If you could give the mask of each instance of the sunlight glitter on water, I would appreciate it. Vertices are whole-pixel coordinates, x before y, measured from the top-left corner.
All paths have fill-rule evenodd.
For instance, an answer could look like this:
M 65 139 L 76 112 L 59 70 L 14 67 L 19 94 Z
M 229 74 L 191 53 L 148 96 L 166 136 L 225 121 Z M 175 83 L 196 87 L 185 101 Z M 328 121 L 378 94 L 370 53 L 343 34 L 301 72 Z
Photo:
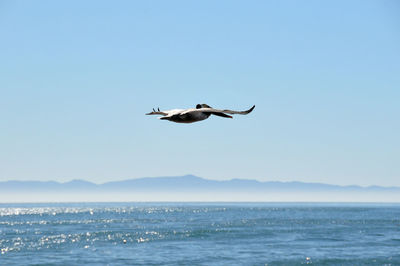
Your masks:
M 288 264 L 308 264 L 329 261 L 345 265 L 361 264 L 359 258 L 373 258 L 380 262 L 389 262 L 398 261 L 398 257 L 392 258 L 400 238 L 400 207 L 382 208 L 351 207 L 345 208 L 309 207 L 246 206 L 240 205 L 223 206 L 179 205 L 156 206 L 130 205 L 125 206 L 96 205 L 72 206 L 1 206 L 0 211 L 0 247 L 1 259 L 9 264 L 17 258 L 24 264 L 32 263 L 27 255 L 35 251 L 36 264 L 50 264 L 60 259 L 60 254 L 64 254 L 64 264 L 76 264 L 83 259 L 100 263 L 113 263 L 122 256 L 141 261 L 137 264 L 159 264 L 165 262 L 165 254 L 172 252 L 173 256 L 168 257 L 169 264 L 173 265 L 181 263 L 192 264 L 205 259 L 216 264 L 237 262 L 262 265 L 267 262 L 273 265 L 282 262 Z M 381 257 L 373 257 L 376 250 L 380 250 Z M 334 261 L 339 255 L 346 260 Z M 48 261 L 48 257 L 55 260 Z M 173 252 L 180 249 L 179 253 Z

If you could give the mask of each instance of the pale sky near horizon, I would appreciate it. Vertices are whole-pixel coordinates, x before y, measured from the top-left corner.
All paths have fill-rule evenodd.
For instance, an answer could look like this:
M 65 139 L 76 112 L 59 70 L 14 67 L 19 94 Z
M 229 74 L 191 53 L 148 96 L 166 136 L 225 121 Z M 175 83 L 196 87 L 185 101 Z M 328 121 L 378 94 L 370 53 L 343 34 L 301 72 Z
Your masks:
M 0 1 L 0 180 L 46 180 L 67 181 L 73 179 L 83 179 L 97 183 L 148 176 L 174 176 L 188 174 L 219 180 L 238 178 L 266 181 L 294 181 L 366 185 L 400 186 L 400 1 L 357 1 Z M 143 115 L 154 107 L 165 109 L 194 107 L 198 103 L 207 103 L 213 107 L 244 110 L 256 104 L 253 113 L 228 119 L 216 117 L 194 124 L 176 124 Z

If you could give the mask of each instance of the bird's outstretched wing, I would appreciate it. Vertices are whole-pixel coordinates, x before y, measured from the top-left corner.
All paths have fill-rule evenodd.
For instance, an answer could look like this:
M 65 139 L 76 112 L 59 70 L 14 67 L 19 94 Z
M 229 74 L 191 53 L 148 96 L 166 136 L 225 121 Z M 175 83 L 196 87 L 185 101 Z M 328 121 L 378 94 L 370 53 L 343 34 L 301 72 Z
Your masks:
M 255 105 L 253 105 L 250 109 L 243 111 L 226 110 L 218 110 L 224 113 L 233 114 L 239 114 L 244 115 L 248 114 L 253 111 L 253 110 L 255 107 Z
M 159 107 L 156 111 L 153 107 L 153 111 L 149 113 L 146 113 L 146 115 L 164 115 L 164 116 L 168 115 L 168 113 L 161 111 L 160 111 Z
M 239 111 L 229 110 L 227 109 L 223 110 L 211 108 L 204 108 L 194 109 L 190 109 L 182 113 L 183 114 L 192 112 L 196 112 L 211 113 L 215 115 L 226 113 L 231 114 L 239 114 L 244 115 L 248 114 L 254 110 L 255 106 L 254 104 L 250 109 L 243 111 Z

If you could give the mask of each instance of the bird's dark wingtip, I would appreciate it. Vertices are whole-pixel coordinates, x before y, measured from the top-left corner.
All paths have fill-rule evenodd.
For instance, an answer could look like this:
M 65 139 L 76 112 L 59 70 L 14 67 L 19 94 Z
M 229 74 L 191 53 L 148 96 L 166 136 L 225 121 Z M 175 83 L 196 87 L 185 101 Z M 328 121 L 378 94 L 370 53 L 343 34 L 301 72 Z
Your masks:
M 252 112 L 255 107 L 255 105 L 253 105 L 248 111 L 248 113 Z

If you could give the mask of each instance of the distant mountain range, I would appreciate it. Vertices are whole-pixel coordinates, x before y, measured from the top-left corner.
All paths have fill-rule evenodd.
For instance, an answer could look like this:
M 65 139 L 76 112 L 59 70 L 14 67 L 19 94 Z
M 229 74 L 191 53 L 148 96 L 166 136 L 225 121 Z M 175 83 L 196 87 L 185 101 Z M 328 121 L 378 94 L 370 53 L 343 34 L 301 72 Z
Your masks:
M 317 183 L 289 182 L 262 182 L 255 180 L 239 179 L 235 179 L 224 181 L 211 180 L 191 175 L 171 177 L 153 177 L 133 179 L 97 184 L 82 180 L 74 180 L 69 182 L 63 183 L 52 181 L 45 182 L 39 181 L 10 181 L 0 182 L 0 195 L 12 195 L 17 194 L 24 195 L 43 195 L 51 193 L 52 195 L 73 194 L 91 195 L 98 194 L 105 195 L 109 194 L 118 195 L 187 195 L 184 197 L 166 197 L 165 199 L 179 200 L 190 199 L 194 195 L 198 195 L 196 199 L 202 200 L 202 198 L 220 200 L 245 200 L 247 199 L 262 200 L 312 200 L 320 198 L 324 201 L 335 201 L 343 199 L 366 201 L 370 198 L 370 201 L 377 201 L 381 198 L 387 201 L 400 201 L 400 187 L 391 187 L 371 186 L 367 187 L 355 186 L 342 186 Z M 147 200 L 148 197 L 138 197 L 125 197 L 124 200 L 136 200 L 140 199 Z M 0 202 L 8 201 L 8 196 L 0 197 Z M 164 198 L 156 198 L 162 201 Z M 225 197 L 220 195 L 231 195 Z
M 97 184 L 82 180 L 73 180 L 69 182 L 62 183 L 54 181 L 10 181 L 0 182 L 0 192 L 23 191 L 28 191 L 32 192 L 37 191 L 110 191 L 153 191 L 157 192 L 164 191 L 180 191 L 184 192 L 193 191 L 244 191 L 242 190 L 251 191 L 307 191 L 311 192 L 320 191 L 359 191 L 400 192 L 400 187 L 387 187 L 375 186 L 363 187 L 354 185 L 350 186 L 346 186 L 332 185 L 320 183 L 288 182 L 281 182 L 275 181 L 261 182 L 256 180 L 236 179 L 221 181 L 206 179 L 192 175 L 184 175 L 186 176 L 168 177 L 151 177 L 109 182 L 101 184 Z

